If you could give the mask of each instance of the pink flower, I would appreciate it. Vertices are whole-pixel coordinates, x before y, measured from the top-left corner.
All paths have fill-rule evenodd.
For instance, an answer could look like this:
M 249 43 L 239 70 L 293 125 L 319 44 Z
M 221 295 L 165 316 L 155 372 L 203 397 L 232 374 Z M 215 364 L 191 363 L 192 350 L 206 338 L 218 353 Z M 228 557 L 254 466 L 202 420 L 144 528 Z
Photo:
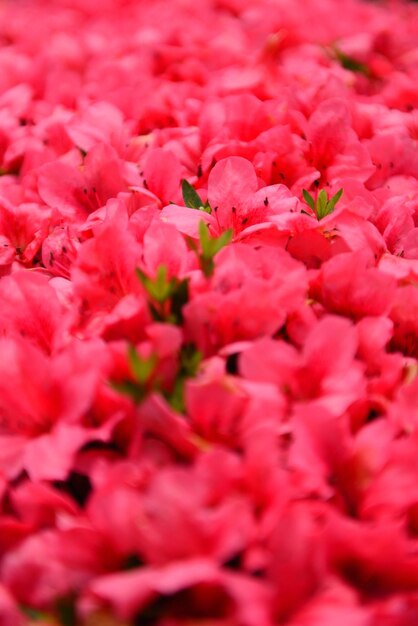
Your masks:
M 46 530 L 36 533 L 21 543 L 19 547 L 9 553 L 2 563 L 1 574 L 6 585 L 21 604 L 31 606 L 41 610 L 50 608 L 61 598 L 67 597 L 76 590 L 84 586 L 95 576 L 108 572 L 114 562 L 114 555 L 107 549 L 102 536 L 85 525 L 80 525 L 60 531 Z M 28 584 L 29 579 L 32 583 Z
M 148 564 L 158 566 L 178 560 L 205 557 L 219 563 L 226 562 L 244 549 L 253 532 L 253 523 L 249 504 L 239 491 L 239 470 L 236 459 L 223 451 L 215 449 L 199 460 L 195 466 L 184 469 L 167 466 L 159 469 L 139 492 L 124 484 L 98 490 L 89 502 L 88 515 L 98 529 L 106 534 L 111 545 L 128 555 L 135 554 Z M 224 483 L 208 479 L 216 466 L 223 469 Z M 176 543 L 170 540 L 174 532 L 176 536 Z
M 143 183 L 146 189 L 150 190 L 164 205 L 170 202 L 177 202 L 179 199 L 182 174 L 182 169 L 179 161 L 172 152 L 164 150 L 160 148 L 156 148 L 148 152 L 145 160 L 143 174 Z
M 146 616 L 148 607 L 152 610 L 154 602 L 159 599 L 163 602 L 161 617 L 172 618 L 176 621 L 189 618 L 220 621 L 226 624 L 242 623 L 246 626 L 270 626 L 271 622 L 266 605 L 268 594 L 257 582 L 248 577 L 223 571 L 217 568 L 211 561 L 195 559 L 185 562 L 175 562 L 166 566 L 110 575 L 96 579 L 87 589 L 82 602 L 82 613 L 88 615 L 102 606 L 110 605 L 115 614 L 122 619 Z
M 79 308 L 74 310 L 75 315 L 74 327 L 82 333 L 89 335 L 103 334 L 115 338 L 126 338 L 136 341 L 143 336 L 143 326 L 150 320 L 140 282 L 135 273 L 141 254 L 141 246 L 136 240 L 134 235 L 129 229 L 127 216 L 122 211 L 109 215 L 106 220 L 95 228 L 95 236 L 81 244 L 76 261 L 72 266 L 71 275 L 74 287 L 74 294 Z
M 272 335 L 284 324 L 287 314 L 296 309 L 303 301 L 305 290 L 305 272 L 303 267 L 282 250 L 266 247 L 256 250 L 242 244 L 237 244 L 223 249 L 218 255 L 215 272 L 205 290 L 194 295 L 184 309 L 186 336 L 208 354 L 220 347 L 238 341 L 258 338 L 265 334 Z
M 16 207 L 4 197 L 0 203 L 0 232 L 2 239 L 0 245 L 2 264 L 10 264 L 15 258 L 25 264 L 30 264 L 33 260 L 47 234 L 47 230 L 51 219 L 51 212 L 35 203 L 20 203 Z
M 357 346 L 357 331 L 347 320 L 334 316 L 326 316 L 308 333 L 301 354 L 294 348 L 281 341 L 265 339 L 253 343 L 252 347 L 244 351 L 240 360 L 240 371 L 246 378 L 275 383 L 282 391 L 291 395 L 297 402 L 306 403 L 309 408 L 320 407 L 327 410 L 333 415 L 341 415 L 353 402 L 364 394 L 365 384 L 362 365 L 355 361 Z
M 418 623 L 418 290 L 418 160 L 417 153 L 418 3 L 399 0 L 378 3 L 358 0 L 218 0 L 146 2 L 131 0 L 33 0 L 1 3 L 0 38 L 0 626 L 71 625 L 234 626 L 412 626 Z
M 44 351 L 49 354 L 61 340 L 58 335 L 64 329 L 64 309 L 60 303 L 56 294 L 47 277 L 41 274 L 22 270 L 3 278 L 0 284 L 0 296 L 2 303 L 0 311 L 0 336 L 24 338 L 28 339 Z
M 418 158 L 417 158 L 413 140 L 402 133 L 394 133 L 393 131 L 375 135 L 368 143 L 368 149 L 371 157 L 376 165 L 376 171 L 367 181 L 368 188 L 375 189 L 393 176 L 401 174 L 416 177 L 418 172 Z
M 229 157 L 218 162 L 209 175 L 207 197 L 212 209 L 211 214 L 196 210 L 178 206 L 169 206 L 164 208 L 162 212 L 162 219 L 176 225 L 180 231 L 193 237 L 197 236 L 199 222 L 203 220 L 208 224 L 210 231 L 215 236 L 232 227 L 235 236 L 241 239 L 253 232 L 267 227 L 267 217 L 277 213 L 296 210 L 297 200 L 284 185 L 274 185 L 266 187 L 260 187 L 253 165 L 243 157 Z
M 394 324 L 394 330 L 393 337 L 391 344 L 394 349 L 399 350 L 408 356 L 418 357 L 417 330 L 418 332 L 416 313 L 418 309 L 418 297 L 416 289 L 413 285 L 407 285 L 397 289 L 390 313 L 390 317 Z
M 365 182 L 374 171 L 374 167 L 366 148 L 362 145 L 351 127 L 350 113 L 345 100 L 338 98 L 332 98 L 321 103 L 311 116 L 306 129 L 307 149 L 306 156 L 308 163 L 313 165 L 319 172 L 323 180 L 333 183 L 340 175 Z
M 54 229 L 44 240 L 42 246 L 42 260 L 44 265 L 53 276 L 60 276 L 70 279 L 71 267 L 76 259 L 80 243 L 73 230 L 67 226 L 61 226 Z
M 340 254 L 329 260 L 322 267 L 318 279 L 318 285 L 315 289 L 321 301 L 326 308 L 337 313 L 357 318 L 369 315 L 382 315 L 388 312 L 395 295 L 396 284 L 392 277 L 375 268 L 368 255 L 360 251 L 355 253 Z
M 15 511 L 17 512 L 21 520 L 26 523 L 38 528 L 53 527 L 58 520 L 60 516 L 69 515 L 77 515 L 78 508 L 69 496 L 58 492 L 48 485 L 41 482 L 33 482 L 27 481 L 17 486 L 11 497 Z
M 88 214 L 105 205 L 107 200 L 114 197 L 120 192 L 126 190 L 127 184 L 123 164 L 118 158 L 114 150 L 105 144 L 97 144 L 89 152 L 81 165 L 77 167 L 58 161 L 46 164 L 39 171 L 38 187 L 41 199 L 49 206 L 58 210 L 64 218 L 74 221 L 81 221 L 86 218 Z
M 151 223 L 143 237 L 143 253 L 144 269 L 152 277 L 154 277 L 159 266 L 163 265 L 167 268 L 168 276 L 181 279 L 186 275 L 187 271 L 195 267 L 197 263 L 196 257 L 193 253 L 188 251 L 184 237 L 179 233 L 177 229 L 170 225 L 165 223 L 156 217 Z M 167 244 L 168 240 L 170 243 L 169 247 Z
M 201 375 L 198 379 L 188 381 L 185 392 L 186 409 L 195 430 L 197 434 L 207 441 L 221 442 L 234 448 L 240 444 L 242 432 L 242 416 L 245 409 L 247 398 L 244 392 L 232 377 L 209 375 Z
M 17 604 L 14 599 L 12 594 L 8 591 L 6 587 L 2 586 L 0 589 L 0 619 L 4 626 L 24 626 L 24 617 L 19 609 Z
M 269 562 L 267 572 L 267 577 L 274 590 L 273 606 L 276 620 L 286 621 L 311 598 L 319 591 L 320 582 L 324 575 L 325 562 L 323 558 L 320 520 L 316 520 L 309 509 L 304 509 L 303 504 L 296 504 L 286 508 L 278 519 L 272 536 L 269 543 Z
M 371 609 L 362 605 L 356 594 L 349 586 L 333 580 L 323 592 L 318 594 L 309 601 L 306 604 L 294 617 L 289 623 L 289 626 L 336 626 L 343 620 L 349 620 L 353 626 L 368 626 L 371 622 Z
M 61 478 L 67 474 L 76 451 L 95 434 L 82 426 L 85 413 L 89 410 L 106 364 L 106 356 L 100 343 L 73 345 L 66 351 L 50 358 L 27 340 L 3 338 L 0 344 L 2 373 L 0 387 L 1 445 L 0 464 L 9 477 L 17 476 L 23 468 L 34 478 Z M 97 359 L 96 369 L 90 367 L 92 358 Z M 97 432 L 97 438 L 102 438 L 104 434 Z M 25 390 L 18 394 L 18 389 Z

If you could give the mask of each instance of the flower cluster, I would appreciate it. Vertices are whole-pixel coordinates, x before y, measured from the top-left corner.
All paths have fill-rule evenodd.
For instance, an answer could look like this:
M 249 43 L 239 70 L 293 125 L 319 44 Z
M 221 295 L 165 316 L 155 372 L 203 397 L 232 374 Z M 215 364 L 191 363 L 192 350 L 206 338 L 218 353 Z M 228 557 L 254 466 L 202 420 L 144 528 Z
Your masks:
M 412 626 L 418 622 L 418 5 L 407 1 L 316 0 L 0 0 L 0 625 L 21 626 Z

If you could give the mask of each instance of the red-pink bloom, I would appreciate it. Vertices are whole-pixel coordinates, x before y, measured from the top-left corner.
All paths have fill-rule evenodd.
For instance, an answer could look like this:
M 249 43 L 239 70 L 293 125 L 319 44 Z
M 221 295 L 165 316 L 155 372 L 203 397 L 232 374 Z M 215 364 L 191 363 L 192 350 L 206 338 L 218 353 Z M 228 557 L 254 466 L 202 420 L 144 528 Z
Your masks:
M 83 419 L 93 402 L 95 393 L 106 367 L 106 356 L 102 345 L 97 342 L 86 344 L 74 344 L 54 357 L 49 357 L 25 339 L 2 338 L 0 345 L 1 357 L 0 366 L 2 370 L 0 390 L 1 442 L 2 446 L 0 464 L 9 477 L 15 477 L 24 468 L 32 478 L 62 478 L 69 471 L 74 454 L 88 440 L 95 437 L 94 431 L 83 427 Z M 96 368 L 91 367 L 92 359 L 96 359 Z M 97 438 L 102 438 L 104 433 L 96 432 Z
M 418 344 L 417 339 L 418 329 L 417 322 L 418 300 L 418 294 L 416 288 L 411 284 L 397 289 L 390 313 L 390 317 L 394 324 L 394 330 L 391 344 L 394 349 L 402 351 L 406 356 L 418 357 Z
M 216 449 L 202 456 L 194 467 L 184 469 L 167 466 L 161 467 L 137 493 L 129 485 L 103 486 L 91 499 L 87 508 L 88 515 L 98 529 L 107 535 L 109 543 L 127 556 L 132 553 L 149 564 L 158 566 L 178 560 L 202 557 L 207 557 L 218 563 L 226 562 L 244 550 L 253 533 L 253 522 L 249 503 L 239 490 L 240 480 L 240 470 L 236 457 Z M 215 467 L 223 469 L 223 480 L 209 479 Z M 171 539 L 174 532 L 176 539 L 175 543 Z
M 378 210 L 374 223 L 378 227 L 384 238 L 388 249 L 394 254 L 398 254 L 405 250 L 405 243 L 408 250 L 411 244 L 407 244 L 408 234 L 414 229 L 413 208 L 408 200 L 407 194 L 400 195 L 388 198 Z M 414 258 L 407 254 L 407 258 Z
M 182 175 L 182 168 L 179 161 L 172 152 L 164 150 L 160 148 L 156 148 L 148 152 L 144 163 L 143 176 L 143 185 L 158 198 L 163 205 L 171 202 L 175 203 L 179 200 Z
M 368 391 L 371 397 L 371 404 L 374 400 L 378 404 L 386 405 L 385 398 L 393 393 L 403 378 L 404 360 L 401 354 L 387 354 L 387 346 L 393 335 L 393 323 L 387 317 L 364 317 L 357 324 L 359 340 L 358 355 L 366 365 L 367 383 Z
M 66 278 L 70 278 L 72 265 L 76 259 L 80 243 L 73 229 L 68 226 L 58 226 L 44 240 L 42 246 L 42 260 L 45 267 L 53 276 L 61 276 Z
M 375 189 L 392 177 L 402 174 L 403 175 L 416 177 L 418 173 L 418 159 L 413 140 L 402 133 L 396 133 L 392 132 L 379 133 L 370 139 L 367 146 L 371 157 L 376 166 L 376 172 L 366 181 L 368 188 Z
M 248 626 L 415 626 L 418 622 L 418 467 L 417 463 L 418 249 L 417 66 L 417 3 L 316 0 L 182 0 L 147 2 L 125 0 L 34 0 L 22 3 L 2 1 L 0 31 L 0 626 L 121 624 Z M 325 194 L 339 197 L 338 204 L 318 207 Z
M 370 519 L 399 520 L 405 524 L 411 536 L 415 536 L 418 530 L 417 522 L 418 504 L 418 496 L 414 478 L 416 474 L 416 460 L 417 438 L 415 434 L 409 441 L 395 440 L 388 440 L 381 450 L 375 445 L 375 452 L 370 455 L 371 459 L 375 458 L 375 464 L 374 471 L 367 471 L 367 464 L 363 471 L 363 484 L 364 492 L 361 510 L 363 516 Z M 398 430 L 397 425 L 391 425 L 387 427 L 388 433 L 392 427 L 394 435 Z
M 362 605 L 358 596 L 349 586 L 334 580 L 330 580 L 325 590 L 312 598 L 306 604 L 289 622 L 289 626 L 336 626 L 347 620 L 353 626 L 370 626 L 372 617 L 370 608 Z
M 215 272 L 204 291 L 193 294 L 189 303 L 184 308 L 186 338 L 193 341 L 206 353 L 211 353 L 219 347 L 241 340 L 254 339 L 266 334 L 271 336 L 284 324 L 287 314 L 298 308 L 303 301 L 305 293 L 305 271 L 302 265 L 295 261 L 283 250 L 265 247 L 256 250 L 239 243 L 224 249 L 218 254 Z
M 188 250 L 186 244 L 184 237 L 179 233 L 177 229 L 170 225 L 165 223 L 156 217 L 151 223 L 143 236 L 143 255 L 142 253 L 144 271 L 152 277 L 154 277 L 159 267 L 163 264 L 167 269 L 167 273 L 168 277 L 183 278 L 189 269 L 194 269 L 197 264 L 196 256 L 193 252 Z M 170 241 L 170 245 L 166 244 Z
M 347 178 L 357 179 L 364 183 L 375 170 L 366 148 L 361 144 L 351 126 L 350 113 L 346 102 L 338 97 L 323 101 L 311 116 L 306 127 L 307 150 L 306 155 L 307 161 L 317 169 L 322 180 L 333 183 L 342 175 Z
M 59 531 L 48 529 L 35 533 L 24 541 L 2 561 L 1 575 L 7 587 L 21 604 L 31 606 L 42 610 L 54 605 L 58 600 L 85 586 L 94 577 L 112 570 L 117 562 L 114 554 L 110 551 L 101 535 L 80 520 L 75 526 Z
M 199 222 L 203 220 L 207 223 L 212 234 L 218 235 L 231 227 L 236 237 L 243 238 L 257 230 L 268 228 L 267 222 L 270 215 L 283 212 L 295 211 L 298 201 L 284 185 L 260 186 L 253 166 L 251 162 L 241 157 L 235 156 L 219 161 L 211 171 L 208 181 L 207 198 L 212 209 L 211 214 L 196 210 L 178 206 L 166 206 L 162 212 L 162 219 L 169 221 L 177 226 L 179 230 L 191 236 L 197 236 Z
M 26 270 L 21 270 L 3 278 L 0 284 L 0 297 L 2 304 L 0 311 L 0 336 L 24 338 L 28 339 L 48 354 L 62 341 L 60 335 L 64 327 L 64 309 L 49 282 L 47 277 L 39 273 L 30 272 Z
M 59 161 L 46 164 L 39 171 L 38 187 L 41 199 L 49 206 L 58 210 L 63 217 L 71 221 L 80 221 L 86 218 L 88 214 L 104 206 L 109 198 L 116 197 L 118 193 L 125 190 L 127 186 L 126 176 L 123 166 L 123 162 L 119 160 L 114 150 L 105 144 L 97 144 L 89 152 L 82 163 L 78 167 Z
M 269 542 L 269 560 L 267 572 L 267 577 L 274 590 L 273 605 L 275 620 L 286 621 L 304 605 L 320 589 L 321 581 L 325 573 L 325 564 L 322 542 L 320 517 L 318 521 L 308 508 L 304 508 L 303 504 L 289 505 L 281 514 Z
M 414 371 L 416 368 L 415 362 L 411 367 L 412 371 L 412 380 L 401 381 L 395 393 L 393 401 L 388 410 L 388 419 L 398 428 L 409 433 L 414 433 L 418 425 L 418 417 L 415 410 L 416 400 L 418 392 L 418 380 Z
M 25 619 L 16 602 L 12 594 L 2 585 L 0 589 L 0 617 L 1 623 L 5 626 L 24 626 L 25 622 Z
M 178 457 L 187 459 L 192 458 L 196 455 L 198 447 L 194 439 L 194 434 L 189 423 L 180 415 L 170 407 L 164 399 L 156 395 L 150 395 L 138 408 L 133 426 L 133 430 L 128 443 L 128 448 L 132 457 L 136 457 L 146 449 L 148 454 L 156 462 L 161 456 L 165 461 Z M 153 448 L 152 442 L 156 443 L 156 449 Z
M 322 407 L 334 415 L 341 415 L 353 402 L 364 394 L 365 384 L 362 365 L 354 359 L 357 348 L 357 331 L 347 320 L 334 316 L 326 316 L 311 330 L 307 336 L 301 353 L 284 342 L 265 339 L 253 343 L 253 346 L 243 352 L 240 361 L 240 372 L 247 378 L 275 383 L 283 392 L 291 395 L 295 401 L 305 404 L 309 407 Z
M 27 265 L 32 262 L 47 234 L 48 227 L 51 220 L 51 212 L 47 209 L 35 203 L 19 203 L 17 207 L 5 198 L 2 198 L 0 202 L 0 235 L 2 240 L 0 244 L 1 256 L 0 255 L 1 265 L 7 265 L 16 259 Z
M 186 409 L 197 434 L 207 441 L 221 442 L 232 447 L 239 446 L 241 441 L 242 429 L 241 419 L 246 405 L 247 396 L 234 378 L 220 375 L 201 375 L 198 379 L 188 381 L 185 392 Z
M 87 615 L 102 606 L 110 606 L 116 615 L 122 619 L 146 616 L 148 607 L 152 610 L 154 602 L 159 600 L 167 606 L 168 620 L 171 615 L 175 623 L 189 618 L 209 620 L 230 626 L 237 623 L 247 626 L 272 626 L 267 605 L 269 594 L 258 582 L 240 574 L 229 573 L 218 568 L 210 561 L 202 559 L 195 559 L 184 562 L 175 562 L 164 567 L 149 568 L 132 572 L 120 573 L 96 579 L 88 588 L 82 601 L 82 612 Z
M 400 531 L 400 524 L 398 520 L 387 520 L 376 523 L 363 523 L 356 520 L 344 517 L 329 510 L 323 536 L 325 541 L 328 566 L 331 572 L 341 578 L 360 593 L 363 598 L 372 600 L 380 595 L 389 595 L 399 593 L 407 593 L 416 588 L 418 573 L 418 560 L 414 548 L 414 543 L 408 540 L 405 534 Z
M 17 486 L 11 495 L 12 506 L 22 521 L 34 527 L 41 528 L 53 527 L 58 521 L 60 516 L 71 515 L 77 515 L 78 508 L 68 495 L 58 492 L 45 483 L 27 481 Z
M 394 299 L 396 284 L 392 277 L 375 268 L 368 254 L 359 251 L 355 253 L 340 254 L 326 262 L 322 267 L 314 289 L 323 305 L 330 311 L 356 318 L 373 315 L 382 315 L 388 312 Z
M 129 141 L 129 133 L 128 128 L 123 128 L 124 120 L 121 110 L 107 102 L 95 102 L 75 112 L 65 126 L 65 131 L 75 145 L 87 153 L 98 144 L 105 144 L 110 145 L 117 150 L 120 148 L 123 152 L 125 147 L 123 142 Z
M 107 335 L 111 338 L 127 338 L 136 341 L 143 335 L 144 324 L 150 320 L 140 282 L 135 273 L 142 250 L 129 228 L 127 215 L 121 212 L 108 215 L 106 220 L 95 228 L 95 236 L 81 244 L 76 261 L 72 266 L 71 275 L 74 287 L 74 294 L 79 307 L 75 317 L 75 328 L 80 327 L 82 333 Z

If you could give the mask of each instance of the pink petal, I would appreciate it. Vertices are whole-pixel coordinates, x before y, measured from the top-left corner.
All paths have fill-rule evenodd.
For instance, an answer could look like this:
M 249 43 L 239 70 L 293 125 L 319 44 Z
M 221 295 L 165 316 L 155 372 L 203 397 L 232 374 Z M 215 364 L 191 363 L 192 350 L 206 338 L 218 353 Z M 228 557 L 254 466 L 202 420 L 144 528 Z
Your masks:
M 256 174 L 253 166 L 251 162 L 241 157 L 229 157 L 218 162 L 210 173 L 208 181 L 208 197 L 210 205 L 214 211 L 216 206 L 220 218 L 223 224 L 227 228 L 228 216 L 234 206 L 237 209 L 243 205 L 248 199 L 258 188 L 258 183 Z
M 214 217 L 206 212 L 193 209 L 176 205 L 168 205 L 161 210 L 161 220 L 176 227 L 180 232 L 197 239 L 198 236 L 199 225 L 202 220 L 216 230 L 216 223 Z

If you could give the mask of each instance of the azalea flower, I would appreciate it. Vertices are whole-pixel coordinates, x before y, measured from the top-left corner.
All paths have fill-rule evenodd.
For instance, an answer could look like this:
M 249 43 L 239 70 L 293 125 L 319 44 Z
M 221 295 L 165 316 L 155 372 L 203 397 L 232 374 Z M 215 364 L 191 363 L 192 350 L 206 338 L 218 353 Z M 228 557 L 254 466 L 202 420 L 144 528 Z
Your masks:
M 418 163 L 417 148 L 418 4 L 406 1 L 318 0 L 181 0 L 146 2 L 130 0 L 33 0 L 24 4 L 2 0 L 0 27 L 0 626 L 48 626 L 277 626 L 411 626 L 418 623 L 418 434 Z
M 207 197 L 211 209 L 210 213 L 171 205 L 164 208 L 161 215 L 162 219 L 176 225 L 180 231 L 193 237 L 197 236 L 199 223 L 202 219 L 209 227 L 210 233 L 217 236 L 231 227 L 236 238 L 241 239 L 259 230 L 269 227 L 268 216 L 281 212 L 296 210 L 297 201 L 284 185 L 274 185 L 260 188 L 254 168 L 249 161 L 240 157 L 230 157 L 218 162 L 209 175 Z

